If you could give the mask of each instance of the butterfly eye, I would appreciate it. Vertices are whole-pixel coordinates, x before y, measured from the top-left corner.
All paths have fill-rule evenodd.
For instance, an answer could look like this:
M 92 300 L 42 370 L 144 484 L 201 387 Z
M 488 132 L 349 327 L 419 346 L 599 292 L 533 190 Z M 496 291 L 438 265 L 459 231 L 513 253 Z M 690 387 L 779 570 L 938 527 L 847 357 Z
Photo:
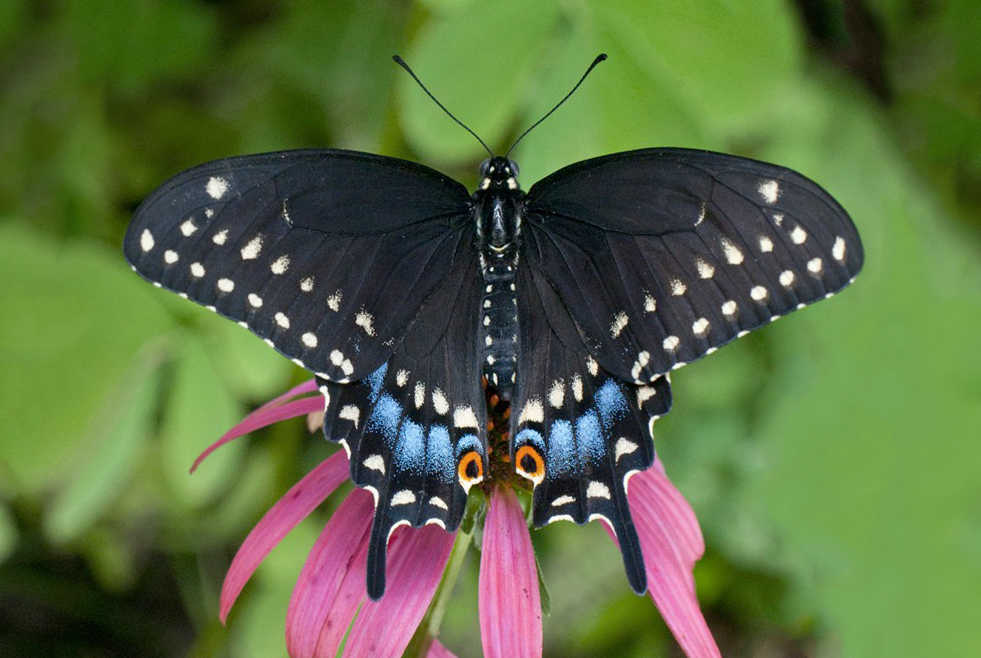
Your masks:
M 539 452 L 533 447 L 529 445 L 525 445 L 518 449 L 515 459 L 516 465 L 516 469 L 520 475 L 530 480 L 536 485 L 540 483 L 544 479 L 545 473 L 545 464 L 543 459 Z
M 508 164 L 511 171 L 512 176 L 516 178 L 519 176 L 519 169 L 518 164 L 514 161 L 509 159 Z
M 461 485 L 467 491 L 475 484 L 480 483 L 483 479 L 483 462 L 480 454 L 476 451 L 470 451 L 463 456 L 458 465 L 458 477 Z
M 486 178 L 488 174 L 491 160 L 486 158 L 481 164 L 479 168 L 479 174 L 481 178 Z

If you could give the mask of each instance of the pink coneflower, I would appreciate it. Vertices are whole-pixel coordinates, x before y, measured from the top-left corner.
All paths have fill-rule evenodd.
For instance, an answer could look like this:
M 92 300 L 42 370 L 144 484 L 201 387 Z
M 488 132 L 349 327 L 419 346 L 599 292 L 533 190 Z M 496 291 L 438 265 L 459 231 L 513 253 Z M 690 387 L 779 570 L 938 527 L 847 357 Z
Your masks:
M 450 560 L 456 536 L 432 525 L 421 528 L 400 527 L 392 534 L 388 551 L 388 587 L 379 602 L 368 599 L 365 586 L 367 554 L 374 505 L 372 495 L 355 488 L 335 511 L 308 556 L 293 592 L 286 620 L 286 645 L 292 658 L 334 657 L 344 641 L 345 656 L 402 656 L 428 610 Z M 645 560 L 649 593 L 684 652 L 688 657 L 721 656 L 696 602 L 692 568 L 705 550 L 700 529 L 690 506 L 668 479 L 659 460 L 652 467 L 630 479 L 628 499 Z M 542 656 L 542 622 L 537 570 L 524 511 L 510 486 L 488 483 L 479 579 L 479 618 L 485 658 Z M 347 456 L 341 451 L 328 458 L 290 489 L 266 514 L 247 537 L 230 566 L 221 593 L 220 618 L 224 623 L 234 602 L 256 568 L 285 535 L 349 478 Z M 206 450 L 194 464 L 194 468 L 217 447 L 254 430 L 288 418 L 323 412 L 324 401 L 312 379 L 259 408 Z M 435 658 L 454 655 L 434 638 L 424 638 L 420 650 Z M 466 551 L 465 541 L 457 547 Z

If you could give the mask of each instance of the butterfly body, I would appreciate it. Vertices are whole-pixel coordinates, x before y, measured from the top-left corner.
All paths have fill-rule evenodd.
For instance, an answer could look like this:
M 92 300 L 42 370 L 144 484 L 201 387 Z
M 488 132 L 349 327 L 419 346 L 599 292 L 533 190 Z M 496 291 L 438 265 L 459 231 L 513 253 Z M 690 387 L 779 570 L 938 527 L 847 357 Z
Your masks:
M 510 401 L 516 375 L 518 326 L 516 291 L 516 277 L 520 256 L 520 232 L 525 194 L 517 184 L 517 165 L 506 158 L 498 157 L 486 161 L 481 167 L 482 178 L 473 196 L 473 212 L 480 257 L 480 269 L 485 286 L 481 308 L 481 343 L 483 347 L 483 371 L 489 382 L 495 386 L 502 399 Z
M 241 324 L 316 377 L 325 399 L 324 434 L 349 452 L 352 482 L 373 493 L 376 503 L 369 548 L 367 591 L 375 599 L 384 593 L 387 538 L 398 525 L 458 527 L 469 491 L 489 474 L 486 403 L 481 381 L 484 376 L 511 405 L 508 457 L 515 473 L 534 487 L 533 522 L 602 520 L 610 525 L 620 545 L 629 582 L 638 593 L 647 588 L 644 564 L 626 495 L 628 478 L 654 463 L 653 422 L 672 407 L 669 373 L 745 333 L 836 292 L 851 283 L 863 264 L 862 241 L 846 212 L 827 192 L 800 174 L 774 165 L 717 153 L 665 148 L 616 153 L 566 166 L 522 192 L 514 163 L 506 158 L 489 159 L 474 193 L 434 170 L 402 160 L 341 150 L 304 150 L 231 158 L 202 165 L 172 178 L 140 205 L 124 240 L 124 255 L 140 275 Z

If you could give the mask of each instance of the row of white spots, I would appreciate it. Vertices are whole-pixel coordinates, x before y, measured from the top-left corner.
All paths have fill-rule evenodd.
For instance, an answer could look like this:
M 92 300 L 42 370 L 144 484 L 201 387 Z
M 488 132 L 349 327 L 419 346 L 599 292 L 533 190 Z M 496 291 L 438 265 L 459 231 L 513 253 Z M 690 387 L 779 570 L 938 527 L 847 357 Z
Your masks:
M 728 263 L 734 265 L 740 265 L 744 260 L 744 256 L 741 250 L 732 242 L 723 236 L 720 241 L 725 256 Z
M 468 428 L 479 429 L 479 426 L 477 418 L 473 408 L 468 405 L 466 406 L 459 406 L 454 409 L 454 426 L 458 428 Z
M 768 296 L 768 291 L 765 287 L 757 285 L 753 287 L 750 291 L 750 295 L 753 299 L 757 301 L 761 301 L 765 300 Z
M 446 415 L 449 411 L 449 403 L 444 393 L 438 388 L 434 388 L 432 394 L 432 400 L 433 406 L 436 412 L 441 415 Z
M 708 320 L 704 317 L 698 319 L 693 323 L 692 328 L 693 333 L 697 336 L 703 337 L 707 332 L 710 324 Z
M 571 377 L 570 386 L 576 401 L 581 402 L 583 399 L 583 382 L 581 376 L 577 373 Z
M 684 283 L 677 279 L 671 279 L 670 284 L 672 295 L 676 296 L 680 296 L 684 294 L 687 289 Z
M 706 262 L 701 259 L 696 259 L 696 267 L 698 271 L 699 275 L 703 279 L 708 279 L 713 277 L 715 272 L 715 268 L 710 264 Z
M 662 345 L 665 351 L 676 351 L 680 344 L 680 337 L 673 335 L 668 335 L 663 341 Z

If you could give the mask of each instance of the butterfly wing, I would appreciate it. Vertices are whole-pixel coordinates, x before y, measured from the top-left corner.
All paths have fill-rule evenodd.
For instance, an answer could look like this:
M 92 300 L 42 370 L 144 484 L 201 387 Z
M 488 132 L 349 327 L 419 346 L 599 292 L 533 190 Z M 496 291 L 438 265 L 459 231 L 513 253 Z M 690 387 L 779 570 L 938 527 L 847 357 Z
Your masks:
M 138 209 L 124 239 L 124 253 L 135 270 L 145 278 L 241 323 L 301 366 L 331 381 L 355 381 L 372 373 L 393 354 L 409 323 L 451 268 L 457 255 L 458 235 L 469 220 L 469 196 L 462 185 L 426 167 L 391 158 L 338 150 L 302 150 L 232 158 L 205 164 L 177 175 L 152 194 Z
M 482 480 L 486 467 L 486 413 L 478 347 L 478 324 L 481 283 L 475 250 L 468 232 L 458 236 L 460 250 L 469 256 L 460 258 L 421 310 L 398 349 L 379 369 L 355 384 L 319 383 L 327 401 L 324 431 L 329 438 L 342 442 L 350 455 L 353 482 L 375 494 L 376 506 L 368 553 L 368 594 L 377 600 L 385 589 L 385 553 L 389 535 L 400 524 L 419 526 L 433 522 L 452 532 L 459 526 L 470 487 Z
M 623 381 L 602 368 L 588 351 L 567 308 L 536 268 L 520 267 L 516 289 L 519 321 L 519 360 L 511 420 L 512 460 L 518 473 L 534 483 L 533 517 L 537 527 L 563 518 L 581 524 L 599 518 L 605 520 L 616 534 L 622 550 L 628 581 L 638 594 L 646 590 L 646 575 L 641 550 L 626 499 L 627 478 L 654 463 L 653 421 L 671 408 L 671 392 L 667 374 L 648 384 L 638 385 Z
M 611 155 L 570 165 L 533 185 L 526 199 L 525 261 L 540 272 L 568 308 L 589 351 L 605 369 L 620 379 L 642 383 L 698 358 L 737 337 L 805 305 L 825 298 L 849 284 L 862 267 L 863 249 L 856 228 L 843 208 L 817 184 L 788 169 L 734 156 L 684 149 L 649 149 Z

